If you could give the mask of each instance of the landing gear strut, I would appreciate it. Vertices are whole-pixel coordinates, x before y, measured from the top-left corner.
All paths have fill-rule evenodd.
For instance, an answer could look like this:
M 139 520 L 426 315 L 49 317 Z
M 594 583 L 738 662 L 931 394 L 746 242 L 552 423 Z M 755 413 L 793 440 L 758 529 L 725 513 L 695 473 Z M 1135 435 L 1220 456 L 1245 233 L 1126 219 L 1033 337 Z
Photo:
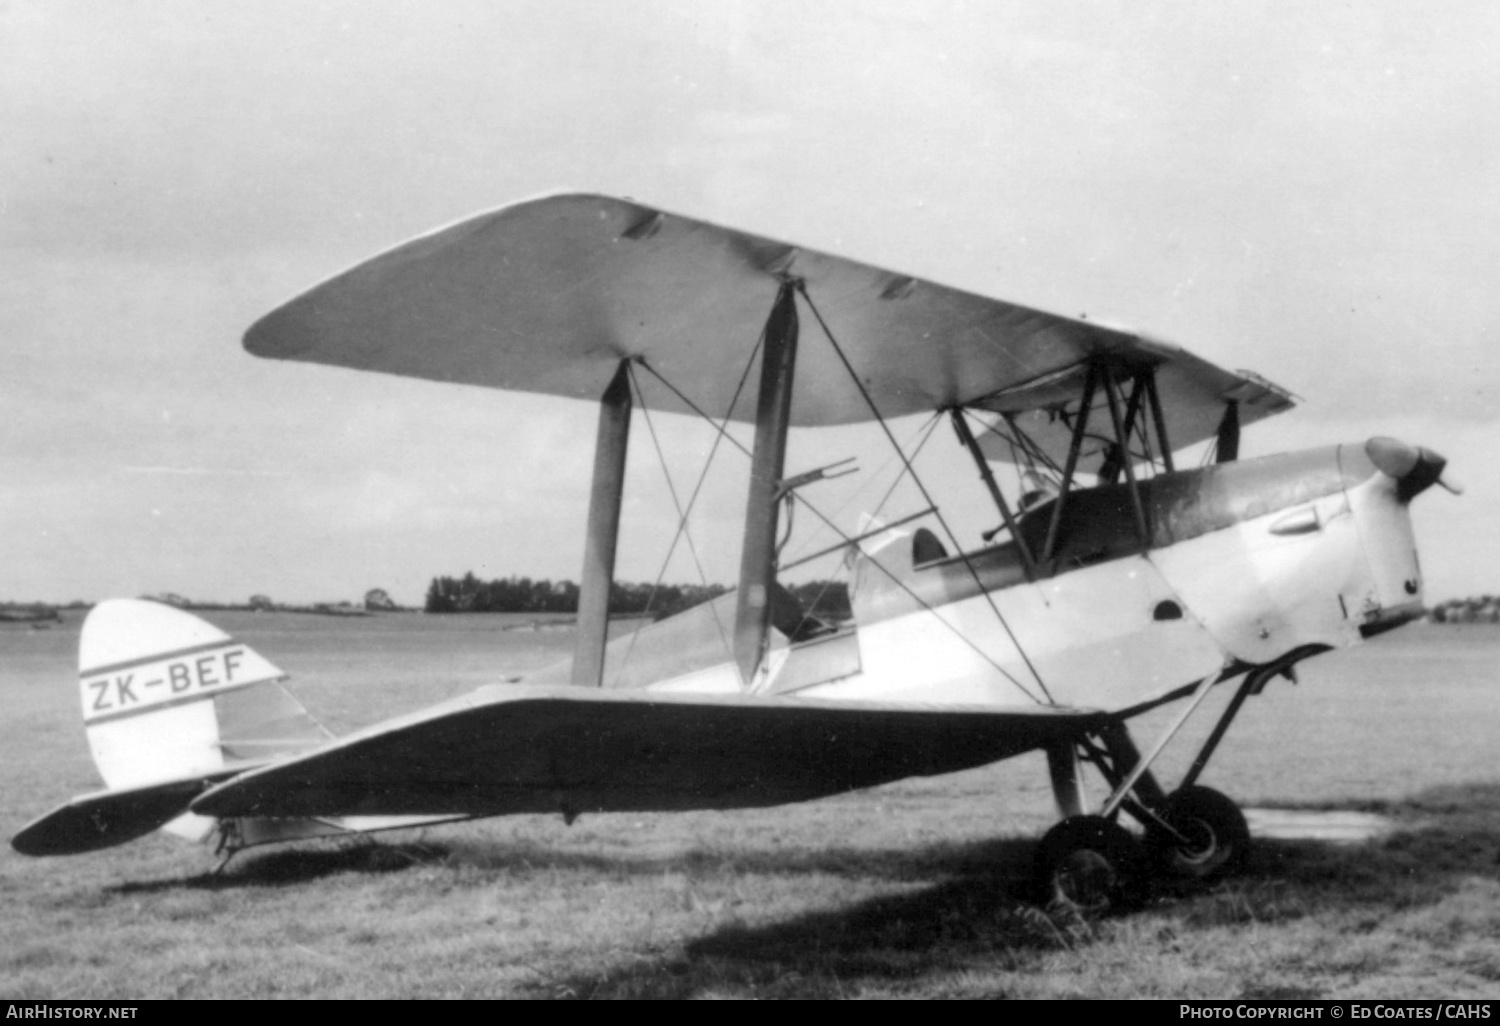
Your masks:
M 217 862 L 209 875 L 216 876 L 221 875 L 230 861 L 244 846 L 240 820 L 236 818 L 226 818 L 218 820 L 213 832 L 207 840 L 215 842 L 215 854 Z
M 1219 675 L 1205 678 L 1194 691 L 1189 705 L 1143 760 L 1122 720 L 1112 720 L 1089 735 L 1048 748 L 1049 770 L 1062 821 L 1045 834 L 1035 855 L 1034 870 L 1039 896 L 1045 905 L 1061 901 L 1090 916 L 1121 908 L 1138 898 L 1150 876 L 1168 875 L 1194 880 L 1209 880 L 1237 870 L 1244 864 L 1251 844 L 1245 816 L 1231 798 L 1195 782 L 1247 697 L 1260 692 L 1278 672 L 1289 675 L 1293 663 L 1311 652 L 1297 652 L 1276 663 L 1249 671 L 1194 761 L 1178 790 L 1164 793 L 1149 767 L 1201 702 Z M 1097 814 L 1087 814 L 1079 779 L 1080 761 L 1090 762 L 1110 785 L 1113 791 Z M 1142 841 L 1119 824 L 1118 815 L 1123 809 L 1146 830 Z

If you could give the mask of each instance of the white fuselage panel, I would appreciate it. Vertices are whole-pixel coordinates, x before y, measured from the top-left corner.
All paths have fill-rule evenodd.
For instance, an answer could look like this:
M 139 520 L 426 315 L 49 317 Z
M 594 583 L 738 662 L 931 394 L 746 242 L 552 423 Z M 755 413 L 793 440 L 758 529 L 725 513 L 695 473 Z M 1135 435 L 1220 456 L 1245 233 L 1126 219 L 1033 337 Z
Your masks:
M 1089 708 L 1120 708 L 1145 703 L 1215 671 L 1224 663 L 1221 651 L 1199 624 L 1185 613 L 1171 588 L 1146 558 L 1136 556 L 1082 569 L 1038 583 L 1020 585 L 859 627 L 861 674 L 798 692 L 809 697 L 952 702 L 1027 707 L 1047 698 L 1061 705 Z M 1157 619 L 1163 603 L 1174 603 L 1178 615 Z
M 1304 648 L 1341 647 L 1357 643 L 1370 629 L 1408 618 L 1421 601 L 1421 584 L 1407 505 L 1398 499 L 1396 481 L 1378 472 L 1357 485 L 1147 552 L 923 608 L 916 599 L 931 568 L 911 566 L 905 542 L 866 548 L 856 583 L 857 645 L 817 660 L 798 660 L 798 646 L 772 652 L 750 688 L 811 698 L 1012 707 L 1051 703 L 1067 707 L 1115 712 L 1146 706 L 1236 663 L 1264 665 Z M 723 692 L 744 687 L 728 663 L 656 685 L 653 690 Z

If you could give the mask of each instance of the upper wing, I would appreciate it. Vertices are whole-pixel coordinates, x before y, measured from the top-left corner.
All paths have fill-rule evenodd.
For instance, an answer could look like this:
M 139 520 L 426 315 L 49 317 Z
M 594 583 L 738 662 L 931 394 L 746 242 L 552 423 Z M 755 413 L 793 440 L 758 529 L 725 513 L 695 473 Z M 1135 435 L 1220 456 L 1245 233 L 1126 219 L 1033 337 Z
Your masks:
M 1120 351 L 1126 356 L 1116 364 L 1125 371 L 1153 369 L 1161 405 L 1166 436 L 1172 451 L 1215 437 L 1228 405 L 1233 402 L 1241 426 L 1293 407 L 1289 392 L 1249 371 L 1229 372 L 1172 344 L 1138 336 Z M 1019 387 L 1003 389 L 968 405 L 1011 417 L 1030 439 L 1060 465 L 1066 457 L 1084 392 L 1086 366 L 1079 362 L 1055 374 Z M 1113 442 L 1108 401 L 1101 388 L 1093 398 L 1086 440 L 1080 454 L 1079 468 L 1094 471 Z M 988 459 L 1015 460 L 1009 443 L 998 434 L 986 434 L 978 440 Z M 1138 414 L 1142 421 L 1152 415 L 1144 407 Z
M 1098 714 L 1034 707 L 1012 710 L 856 704 L 743 695 L 681 695 L 555 687 L 493 687 L 431 711 L 354 735 L 313 753 L 242 775 L 211 789 L 192 803 L 193 811 L 212 816 L 456 815 L 482 816 L 508 813 L 671 810 L 765 806 L 807 799 L 911 776 L 951 772 L 1001 759 L 1098 726 Z
M 432 379 L 598 400 L 624 357 L 640 358 L 709 415 L 754 420 L 754 397 L 743 395 L 730 411 L 742 367 L 754 347 L 784 274 L 799 277 L 884 418 L 981 402 L 993 409 L 1036 409 L 1056 404 L 1045 383 L 1067 375 L 1091 355 L 1108 354 L 1127 367 L 1168 367 L 1164 398 L 1170 405 L 1202 407 L 1205 432 L 1183 419 L 1171 437 L 1176 448 L 1210 436 L 1226 399 L 1258 380 L 1220 370 L 1173 347 L 1147 342 L 1130 333 L 1045 313 L 804 248 L 603 196 L 568 194 L 524 202 L 469 219 L 379 255 L 296 298 L 253 325 L 244 341 L 252 353 Z M 791 422 L 802 427 L 873 420 L 871 410 L 830 346 L 805 341 L 800 347 Z M 1290 406 L 1284 392 L 1257 387 L 1260 393 L 1240 409 L 1243 423 Z M 653 407 L 688 412 L 684 400 L 643 373 L 642 384 Z M 803 336 L 807 339 L 814 319 L 803 305 Z

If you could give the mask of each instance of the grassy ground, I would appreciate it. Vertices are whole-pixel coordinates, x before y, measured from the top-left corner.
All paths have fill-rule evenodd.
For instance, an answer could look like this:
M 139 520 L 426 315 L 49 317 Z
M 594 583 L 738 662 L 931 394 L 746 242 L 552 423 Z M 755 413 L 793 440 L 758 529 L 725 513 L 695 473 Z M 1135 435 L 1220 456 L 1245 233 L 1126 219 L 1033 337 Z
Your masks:
M 215 877 L 205 852 L 163 836 L 86 857 L 36 861 L 0 852 L 0 994 L 7 997 L 436 996 L 1152 996 L 1495 997 L 1500 990 L 1500 773 L 1492 744 L 1500 718 L 1494 690 L 1500 630 L 1418 627 L 1307 665 L 1302 688 L 1278 683 L 1250 706 L 1205 780 L 1252 803 L 1383 811 L 1403 827 L 1386 839 L 1346 847 L 1307 841 L 1262 841 L 1245 873 L 1207 889 L 1158 888 L 1140 909 L 1093 924 L 1021 901 L 1033 843 L 1052 816 L 1043 765 L 1035 758 L 786 808 L 751 812 L 587 817 L 568 828 L 558 818 L 520 817 L 357 841 L 245 852 Z M 567 648 L 566 631 L 503 631 L 489 618 L 225 618 L 223 623 L 294 673 L 300 698 L 340 731 L 548 661 Z M 12 830 L 68 795 L 95 788 L 69 677 L 75 628 L 4 631 L 0 681 L 0 824 Z M 1138 738 L 1150 741 L 1155 723 L 1140 723 Z

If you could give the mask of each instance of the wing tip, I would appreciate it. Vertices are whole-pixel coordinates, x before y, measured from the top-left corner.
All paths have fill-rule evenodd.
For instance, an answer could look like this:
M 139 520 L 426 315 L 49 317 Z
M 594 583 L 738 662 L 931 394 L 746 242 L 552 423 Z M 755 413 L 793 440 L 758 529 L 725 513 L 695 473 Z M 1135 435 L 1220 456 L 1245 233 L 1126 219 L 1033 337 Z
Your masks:
M 251 324 L 242 337 L 242 348 L 253 356 L 270 359 L 297 360 L 316 350 L 320 336 L 317 324 L 333 311 L 322 307 L 332 287 L 387 267 L 393 261 L 420 255 L 455 241 L 498 220 L 547 207 L 569 209 L 581 206 L 595 208 L 602 217 L 611 211 L 626 218 L 635 229 L 667 214 L 659 207 L 634 199 L 562 186 L 493 208 L 475 211 L 398 242 L 327 277 L 282 302 Z

